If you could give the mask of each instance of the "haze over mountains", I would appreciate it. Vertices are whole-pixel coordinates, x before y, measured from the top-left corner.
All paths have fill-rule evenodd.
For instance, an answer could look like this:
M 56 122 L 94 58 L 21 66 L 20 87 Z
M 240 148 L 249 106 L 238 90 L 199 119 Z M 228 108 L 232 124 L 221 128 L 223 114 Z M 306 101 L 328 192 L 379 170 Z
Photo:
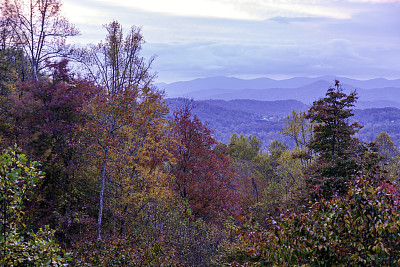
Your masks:
M 335 80 L 339 80 L 346 92 L 357 90 L 359 98 L 356 108 L 362 109 L 369 108 L 394 107 L 400 108 L 400 79 L 390 80 L 381 78 L 366 80 L 359 80 L 342 77 L 327 76 L 313 78 L 299 77 L 282 80 L 276 80 L 268 78 L 260 78 L 247 80 L 231 77 L 219 77 L 201 78 L 189 81 L 182 81 L 169 84 L 161 83 L 156 85 L 161 89 L 165 90 L 167 97 L 173 98 L 178 97 L 190 98 L 196 100 L 224 100 L 245 99 L 271 101 L 292 99 L 297 100 L 309 105 L 314 101 L 323 96 L 328 88 L 334 85 Z
M 357 90 L 359 97 L 352 120 L 360 122 L 364 127 L 357 136 L 362 140 L 370 142 L 382 131 L 388 132 L 394 142 L 400 146 L 400 79 L 392 80 L 383 79 L 361 80 L 330 76 L 324 76 L 315 78 L 307 78 L 301 77 L 283 80 L 276 80 L 265 78 L 247 80 L 229 77 L 216 77 L 197 79 L 191 81 L 177 82 L 169 84 L 156 84 L 159 88 L 165 90 L 167 97 L 166 101 L 171 111 L 188 103 L 184 98 L 193 99 L 193 114 L 197 115 L 201 121 L 207 122 L 209 127 L 214 131 L 214 135 L 217 140 L 227 144 L 232 133 L 248 135 L 256 135 L 266 146 L 274 139 L 285 139 L 280 132 L 285 125 L 287 116 L 291 114 L 292 110 L 307 111 L 312 102 L 324 96 L 328 88 L 333 86 L 336 80 L 340 81 L 345 92 Z

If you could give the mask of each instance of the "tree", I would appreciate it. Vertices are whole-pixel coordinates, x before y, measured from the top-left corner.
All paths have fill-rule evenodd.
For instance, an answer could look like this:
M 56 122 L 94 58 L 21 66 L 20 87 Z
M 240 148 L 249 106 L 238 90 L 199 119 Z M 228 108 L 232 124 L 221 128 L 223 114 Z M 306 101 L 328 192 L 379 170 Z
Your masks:
M 29 60 L 31 71 L 32 79 L 38 81 L 38 75 L 44 66 L 45 61 L 64 54 L 66 50 L 65 41 L 67 37 L 77 35 L 79 32 L 73 25 L 69 23 L 67 19 L 60 14 L 61 4 L 60 0 L 5 0 L 1 7 L 3 22 L 3 32 L 8 32 L 8 34 L 3 36 L 3 43 L 7 40 L 9 47 L 22 49 Z
M 10 126 L 9 121 L 6 115 L 7 111 L 11 107 L 11 102 L 9 98 L 12 95 L 16 93 L 18 77 L 18 75 L 16 71 L 9 62 L 7 57 L 7 53 L 0 49 L 0 122 L 0 131 Z M 0 146 L 0 148 L 6 148 L 1 146 Z
M 84 182 L 85 178 L 82 172 L 87 161 L 84 155 L 85 147 L 79 130 L 87 124 L 88 118 L 82 110 L 87 101 L 93 97 L 94 84 L 84 79 L 76 78 L 74 74 L 69 71 L 67 59 L 60 62 L 46 64 L 52 79 L 42 79 L 38 82 L 32 80 L 16 83 L 18 93 L 14 93 L 8 97 L 9 103 L 4 114 L 5 121 L 0 130 L 3 146 L 10 146 L 16 143 L 27 154 L 34 159 L 40 161 L 46 174 L 40 185 L 34 190 L 38 197 L 29 204 L 29 213 L 25 216 L 31 218 L 33 225 L 49 224 L 64 241 L 68 241 L 75 232 L 71 229 L 78 224 L 83 228 L 81 222 L 89 215 L 85 206 L 87 197 L 83 193 L 90 185 Z
M 194 216 L 209 219 L 217 219 L 223 214 L 229 214 L 237 209 L 236 195 L 235 174 L 230 171 L 229 164 L 229 160 L 222 154 L 217 155 L 213 152 L 212 147 L 216 142 L 208 128 L 202 124 L 196 116 L 192 117 L 189 105 L 183 108 L 174 112 L 174 132 L 176 133 L 178 141 L 178 148 L 172 152 L 176 160 L 176 163 L 171 172 L 174 177 L 174 189 L 184 200 L 188 201 Z
M 222 155 L 227 157 L 228 155 L 229 157 L 230 151 L 229 147 L 225 144 L 221 142 L 217 142 L 219 143 L 215 146 L 213 150 L 216 155 L 220 156 Z
M 362 166 L 360 158 L 368 151 L 368 147 L 361 144 L 359 140 L 352 136 L 363 127 L 356 122 L 350 124 L 349 119 L 353 115 L 352 108 L 357 99 L 357 95 L 355 91 L 348 95 L 344 93 L 339 81 L 336 81 L 334 87 L 328 89 L 325 97 L 314 102 L 307 114 L 306 118 L 311 120 L 311 123 L 315 123 L 313 131 L 313 137 L 307 145 L 310 150 L 317 155 L 316 161 L 311 167 L 311 177 L 310 181 L 312 186 L 321 189 L 322 194 L 326 197 L 330 197 L 336 194 L 344 194 L 347 190 L 346 182 L 350 181 L 352 175 L 356 174 L 360 170 Z
M 313 126 L 307 121 L 305 112 L 301 112 L 297 113 L 294 109 L 291 116 L 287 116 L 286 120 L 286 124 L 282 131 L 283 134 L 286 135 L 292 139 L 296 147 L 302 149 L 306 147 L 309 141 L 312 137 L 312 132 Z
M 114 171 L 112 171 L 110 177 L 113 194 L 113 201 L 109 201 L 113 204 L 113 209 L 119 221 L 120 234 L 124 234 L 126 229 L 133 226 L 139 222 L 139 217 L 140 213 L 146 213 L 150 208 L 155 212 L 153 207 L 160 205 L 165 205 L 161 202 L 167 199 L 172 195 L 168 184 L 169 180 L 164 167 L 167 162 L 173 162 L 172 156 L 169 151 L 173 149 L 174 145 L 174 140 L 172 140 L 171 127 L 165 116 L 168 110 L 162 100 L 162 96 L 156 91 L 146 88 L 141 90 L 135 102 L 129 102 L 135 109 L 127 109 L 121 112 L 132 112 L 134 115 L 133 124 L 122 127 L 120 133 L 123 141 L 113 158 Z
M 119 214 L 123 217 L 132 212 L 129 208 L 133 208 L 135 202 L 133 196 L 142 190 L 149 189 L 141 182 L 146 181 L 145 173 L 149 179 L 168 157 L 166 147 L 168 143 L 165 133 L 167 125 L 164 116 L 168 110 L 161 102 L 161 95 L 148 88 L 140 90 L 132 84 L 132 88 L 125 87 L 123 91 L 116 91 L 111 99 L 106 92 L 99 92 L 97 96 L 93 98 L 86 108 L 86 112 L 90 116 L 91 120 L 85 128 L 85 132 L 89 137 L 88 142 L 93 150 L 92 155 L 99 159 L 101 163 L 101 184 L 97 236 L 101 240 L 101 230 L 105 187 L 107 176 L 109 181 L 109 197 L 113 197 L 112 191 L 120 192 L 114 196 L 120 200 Z M 143 189 L 139 184 L 145 186 Z
M 388 176 L 395 181 L 397 185 L 399 184 L 400 170 L 400 154 L 398 149 L 391 139 L 389 135 L 385 132 L 381 132 L 373 141 L 377 148 L 377 152 L 380 158 L 380 162 L 384 169 L 388 172 Z
M 75 58 L 85 66 L 89 72 L 90 76 L 112 96 L 115 93 L 119 90 L 124 90 L 125 87 L 130 87 L 134 85 L 139 88 L 151 87 L 156 74 L 150 72 L 154 57 L 151 57 L 148 61 L 140 54 L 144 40 L 139 27 L 133 26 L 130 29 L 125 38 L 124 38 L 122 25 L 115 21 L 103 26 L 107 31 L 107 35 L 105 41 L 80 52 L 75 54 Z
M 293 155 L 301 159 L 302 165 L 307 168 L 311 163 L 312 154 L 311 156 L 309 151 L 307 145 L 312 138 L 313 132 L 313 124 L 309 122 L 306 118 L 306 112 L 301 112 L 297 113 L 294 109 L 291 116 L 287 116 L 286 120 L 286 124 L 282 131 L 282 133 L 290 138 L 294 143 L 295 147 L 298 151 L 297 155 Z
M 288 144 L 287 146 L 286 142 L 282 142 L 276 139 L 274 140 L 272 140 L 269 146 L 269 159 L 271 164 L 273 168 L 277 168 L 275 167 L 279 166 L 278 160 L 283 153 L 289 149 Z
M 351 108 L 353 107 L 358 97 L 355 91 L 347 95 L 344 93 L 339 81 L 335 81 L 335 88 L 329 88 L 326 94 L 326 97 L 315 101 L 307 113 L 306 118 L 311 120 L 311 122 L 316 123 L 313 130 L 314 136 L 308 144 L 308 147 L 317 153 L 322 160 L 334 162 L 339 157 L 345 155 L 348 148 L 352 146 L 354 142 L 352 136 L 363 127 L 357 123 L 349 124 L 349 118 L 354 115 Z
M 257 177 L 254 173 L 265 166 L 261 155 L 259 155 L 261 148 L 261 141 L 257 139 L 256 135 L 245 136 L 241 134 L 239 137 L 235 132 L 231 137 L 229 142 L 228 147 L 230 151 L 231 165 L 235 171 L 239 176 L 239 180 L 242 195 L 246 197 L 248 202 L 253 204 L 259 202 L 259 191 L 258 186 L 261 182 L 258 180 L 265 178 L 263 174 Z
M 261 148 L 261 142 L 257 139 L 255 135 L 245 136 L 242 135 L 242 134 L 238 137 L 236 133 L 235 133 L 231 136 L 230 141 L 228 147 L 229 147 L 231 151 L 230 153 L 232 158 L 240 159 L 245 160 L 252 160 L 257 155 Z
M 94 153 L 101 163 L 101 183 L 99 202 L 97 237 L 101 240 L 101 231 L 104 197 L 107 176 L 112 187 L 109 191 L 115 190 L 116 199 L 120 199 L 119 208 L 112 206 L 121 219 L 120 233 L 124 232 L 127 214 L 138 214 L 146 205 L 134 197 L 142 194 L 144 190 L 148 190 L 148 179 L 158 177 L 153 172 L 158 170 L 163 160 L 168 157 L 165 148 L 170 142 L 165 140 L 167 136 L 165 115 L 168 111 L 162 100 L 162 94 L 152 84 L 154 76 L 150 71 L 153 58 L 147 62 L 140 54 L 141 46 L 144 41 L 139 28 L 133 26 L 124 39 L 122 27 L 118 22 L 114 21 L 105 26 L 107 33 L 105 41 L 84 52 L 80 61 L 86 66 L 94 80 L 100 89 L 97 95 L 88 105 L 86 110 L 92 120 L 86 129 L 91 141 Z
M 15 140 L 11 140 L 11 143 L 16 142 L 24 149 L 30 149 L 35 156 L 41 155 L 43 151 L 34 150 L 33 143 L 29 144 L 30 140 L 29 135 L 34 135 L 34 133 L 42 133 L 50 138 L 56 139 L 61 138 L 55 143 L 64 142 L 65 135 L 73 133 L 73 129 L 84 122 L 84 115 L 81 109 L 88 99 L 93 96 L 94 90 L 94 84 L 84 79 L 75 78 L 68 68 L 68 60 L 61 60 L 63 61 L 52 63 L 47 63 L 46 66 L 50 71 L 51 79 L 38 82 L 32 81 L 23 82 L 18 84 L 18 89 L 19 93 L 11 95 L 12 106 L 8 111 L 8 116 L 14 118 L 14 123 L 15 127 L 12 132 L 16 133 Z M 19 133 L 26 140 L 18 140 Z M 25 145 L 26 143 L 30 148 Z
M 284 189 L 283 199 L 280 200 L 283 205 L 291 205 L 296 198 L 296 194 L 302 187 L 304 178 L 302 165 L 300 160 L 296 156 L 299 152 L 295 149 L 284 151 L 277 160 L 278 164 L 276 168 L 275 172 L 279 178 L 279 182 Z
M 400 156 L 400 154 L 397 148 L 391 139 L 387 132 L 382 132 L 374 139 L 373 144 L 374 142 L 377 146 L 378 152 L 383 158 L 383 163 L 387 163 L 393 158 Z

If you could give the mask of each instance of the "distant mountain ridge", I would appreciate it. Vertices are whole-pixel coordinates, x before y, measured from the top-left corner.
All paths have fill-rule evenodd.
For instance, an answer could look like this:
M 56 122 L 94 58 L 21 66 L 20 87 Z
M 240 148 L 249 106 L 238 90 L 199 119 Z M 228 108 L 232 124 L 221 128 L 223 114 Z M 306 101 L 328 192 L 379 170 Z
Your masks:
M 196 115 L 201 121 L 207 123 L 209 128 L 213 130 L 215 138 L 219 141 L 227 143 L 232 133 L 255 134 L 267 144 L 272 140 L 281 137 L 280 132 L 284 124 L 285 119 L 287 115 L 291 114 L 292 110 L 305 111 L 310 107 L 296 100 L 270 101 L 244 100 L 234 100 L 230 101 L 218 100 L 201 100 L 192 102 L 193 108 L 192 113 Z M 171 112 L 188 104 L 187 99 L 181 98 L 167 98 L 165 101 Z
M 211 100 L 197 101 L 203 103 L 207 103 L 211 105 L 219 106 L 228 110 L 239 110 L 245 112 L 252 113 L 263 116 L 270 114 L 277 116 L 285 116 L 293 110 L 300 111 L 306 111 L 309 107 L 301 102 L 296 100 L 288 100 L 266 101 L 262 101 L 243 99 L 238 99 L 234 100 L 227 101 L 219 100 Z
M 359 80 L 342 77 L 328 76 L 311 78 L 303 77 L 298 77 L 282 80 L 276 80 L 268 78 L 260 78 L 247 80 L 231 77 L 218 77 L 202 78 L 189 81 L 185 81 L 168 84 L 156 84 L 160 89 L 165 90 L 167 97 L 182 97 L 191 98 L 195 100 L 224 100 L 247 99 L 267 101 L 286 100 L 290 99 L 299 101 L 309 105 L 314 101 L 324 96 L 327 89 L 334 85 L 334 80 L 339 80 L 346 92 L 357 90 L 359 99 L 357 108 L 390 107 L 400 107 L 400 79 L 390 80 L 381 78 L 366 80 Z
M 291 114 L 292 110 L 303 111 L 307 111 L 309 106 L 295 100 L 270 101 L 248 100 L 243 99 L 230 101 L 220 100 L 201 100 L 192 102 L 193 108 L 192 113 L 196 115 L 201 121 L 207 123 L 209 128 L 214 131 L 214 138 L 228 144 L 230 136 L 234 133 L 249 135 L 255 135 L 267 146 L 274 139 L 284 140 L 286 138 L 280 133 L 285 125 L 287 116 Z M 387 107 L 381 108 L 355 109 L 351 121 L 356 121 L 365 126 L 356 136 L 362 140 L 369 142 L 373 140 L 380 132 L 385 131 L 389 134 L 396 145 L 400 146 L 400 109 L 396 108 Z M 167 98 L 165 101 L 171 112 L 188 104 L 188 100 L 183 98 Z

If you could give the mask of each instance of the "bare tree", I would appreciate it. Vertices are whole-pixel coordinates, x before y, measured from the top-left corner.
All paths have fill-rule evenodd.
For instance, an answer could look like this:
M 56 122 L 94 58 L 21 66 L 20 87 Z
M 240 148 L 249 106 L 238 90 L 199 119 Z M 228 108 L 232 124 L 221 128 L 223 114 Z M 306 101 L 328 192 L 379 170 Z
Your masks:
M 115 93 L 133 85 L 139 88 L 151 87 L 154 81 L 156 74 L 150 71 L 154 58 L 146 59 L 140 55 L 144 41 L 140 27 L 132 26 L 124 38 L 122 26 L 116 20 L 103 26 L 107 29 L 107 36 L 105 40 L 96 45 L 92 45 L 85 49 L 74 49 L 75 54 L 73 59 L 83 64 L 87 69 L 91 77 L 102 87 L 106 89 L 108 94 L 112 96 Z
M 61 4 L 60 0 L 5 0 L 1 7 L 2 22 L 7 28 L 1 30 L 8 35 L 2 35 L 2 43 L 7 42 L 9 46 L 21 48 L 24 52 L 29 60 L 33 79 L 38 80 L 38 74 L 43 68 L 45 60 L 60 56 L 65 53 L 65 42 L 67 37 L 79 34 L 79 31 L 64 17 L 60 14 Z

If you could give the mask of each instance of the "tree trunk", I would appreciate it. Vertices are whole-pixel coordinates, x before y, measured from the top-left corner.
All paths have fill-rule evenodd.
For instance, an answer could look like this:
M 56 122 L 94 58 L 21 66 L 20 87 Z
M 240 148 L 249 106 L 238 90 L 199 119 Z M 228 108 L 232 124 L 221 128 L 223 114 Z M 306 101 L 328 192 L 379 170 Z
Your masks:
M 255 196 L 256 201 L 258 204 L 259 199 L 257 185 L 253 177 L 252 178 L 253 192 Z
M 100 194 L 100 204 L 99 209 L 98 222 L 97 237 L 100 241 L 101 237 L 101 225 L 102 221 L 103 205 L 103 198 L 105 183 L 105 179 L 106 169 L 107 159 L 108 149 L 105 149 L 104 154 L 104 158 L 102 170 L 102 180 Z
M 120 235 L 123 235 L 124 234 L 125 226 L 125 216 L 127 212 L 128 208 L 128 205 L 126 204 L 123 210 L 122 217 L 120 220 L 120 226 L 121 224 L 120 231 Z

